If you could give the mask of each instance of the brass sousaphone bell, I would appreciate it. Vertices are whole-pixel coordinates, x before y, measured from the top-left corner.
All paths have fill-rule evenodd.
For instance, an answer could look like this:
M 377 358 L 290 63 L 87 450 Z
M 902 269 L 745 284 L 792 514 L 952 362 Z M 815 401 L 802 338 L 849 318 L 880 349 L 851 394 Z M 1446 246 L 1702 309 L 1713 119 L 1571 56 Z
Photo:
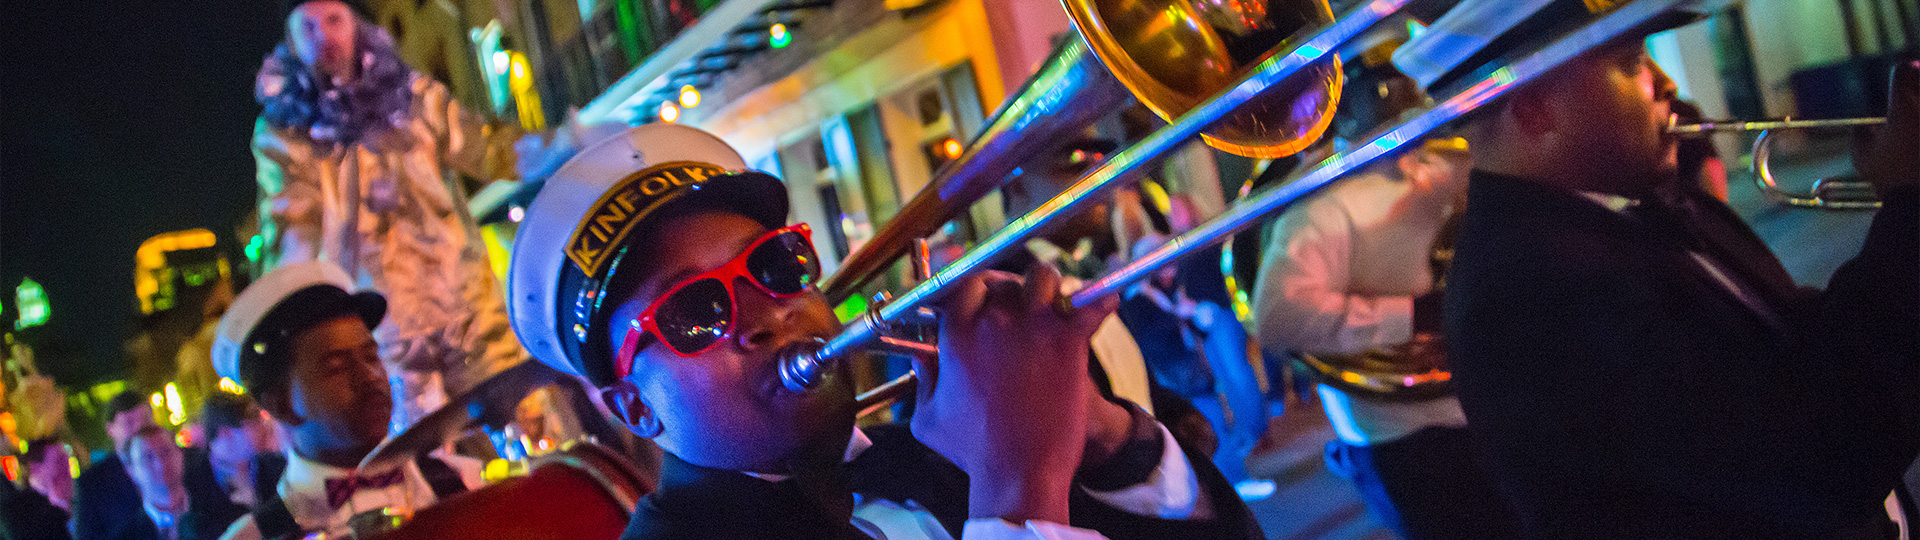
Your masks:
M 1327 0 L 1065 0 L 1067 10 L 1097 57 L 1138 100 L 1162 118 L 1170 121 L 1225 89 L 1298 30 L 1326 25 L 1334 19 Z M 1307 73 L 1261 92 L 1258 97 L 1201 134 L 1206 144 L 1227 152 L 1253 158 L 1279 158 L 1296 153 L 1321 138 L 1331 122 L 1343 81 L 1340 61 L 1336 58 L 1306 68 Z

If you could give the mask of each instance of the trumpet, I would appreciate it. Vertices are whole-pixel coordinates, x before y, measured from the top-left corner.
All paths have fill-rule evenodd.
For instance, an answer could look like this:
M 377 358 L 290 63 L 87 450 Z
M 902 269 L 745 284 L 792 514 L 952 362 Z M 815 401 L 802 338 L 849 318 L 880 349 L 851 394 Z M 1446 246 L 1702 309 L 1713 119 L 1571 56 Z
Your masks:
M 1806 193 L 1791 192 L 1779 187 L 1770 168 L 1773 132 L 1777 130 L 1796 129 L 1820 129 L 1879 125 L 1886 123 L 1885 117 L 1808 120 L 1785 119 L 1776 121 L 1730 122 L 1708 122 L 1693 124 L 1679 124 L 1677 115 L 1670 120 L 1669 133 L 1686 136 L 1707 136 L 1715 133 L 1760 131 L 1751 148 L 1753 177 L 1756 186 L 1773 201 L 1799 207 L 1845 210 L 1871 210 L 1881 206 L 1871 185 L 1862 181 L 1833 177 L 1818 179 Z
M 831 366 L 857 351 L 872 347 L 952 285 L 985 269 L 998 255 L 1018 247 L 1051 222 L 1076 213 L 1159 156 L 1174 149 L 1235 112 L 1268 89 L 1282 86 L 1331 56 L 1345 44 L 1407 5 L 1409 0 L 1372 0 L 1352 7 L 1329 24 L 1308 30 L 1254 65 L 1245 75 L 1161 128 L 1081 176 L 1071 187 L 985 239 L 975 248 L 905 292 L 855 318 L 834 338 L 791 347 L 782 352 L 780 371 L 786 388 L 800 393 L 820 383 Z M 1400 147 L 1489 103 L 1586 52 L 1686 4 L 1689 0 L 1639 0 L 1620 7 L 1551 42 L 1521 54 L 1501 68 L 1474 75 L 1464 89 L 1396 124 L 1377 130 L 1363 144 L 1355 144 L 1282 183 L 1257 190 L 1216 217 L 1172 239 L 1151 252 L 1095 280 L 1069 297 L 1067 303 L 1076 309 L 1116 293 L 1168 263 L 1225 239 Z M 863 410 L 875 407 L 875 403 L 862 401 Z M 891 384 L 911 384 L 906 376 Z

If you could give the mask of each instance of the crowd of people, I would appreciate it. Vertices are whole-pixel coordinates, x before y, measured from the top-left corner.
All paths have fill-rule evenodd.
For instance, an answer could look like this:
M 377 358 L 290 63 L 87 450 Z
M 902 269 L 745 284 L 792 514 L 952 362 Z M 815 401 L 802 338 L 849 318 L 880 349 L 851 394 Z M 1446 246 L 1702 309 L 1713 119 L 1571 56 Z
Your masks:
M 305 0 L 289 13 L 287 42 L 268 57 L 256 91 L 265 110 L 254 139 L 271 257 L 219 319 L 207 360 L 245 392 L 210 395 L 201 414 L 202 440 L 183 449 L 140 391 L 114 396 L 103 413 L 112 448 L 73 478 L 73 448 L 55 439 L 32 440 L 21 455 L 26 480 L 0 497 L 0 531 L 7 538 L 137 539 L 435 537 L 1092 539 L 1097 538 L 1262 538 L 1247 502 L 1273 493 L 1272 481 L 1250 476 L 1245 461 L 1267 428 L 1272 357 L 1327 367 L 1450 373 L 1449 383 L 1395 393 L 1326 378 L 1313 391 L 1336 434 L 1326 456 L 1383 525 L 1404 538 L 1902 538 L 1914 506 L 1899 477 L 1920 454 L 1920 156 L 1920 59 L 1901 59 L 1892 76 L 1887 125 L 1860 133 L 1854 162 L 1884 202 L 1862 247 L 1823 290 L 1799 286 L 1727 204 L 1718 158 L 1667 133 L 1679 105 L 1673 83 L 1649 57 L 1641 38 L 1693 19 L 1666 17 L 1585 53 L 1442 131 L 1406 145 L 1284 212 L 1267 229 L 1248 322 L 1236 314 L 1215 249 L 1085 308 L 1060 308 L 1064 294 L 1196 226 L 1194 203 L 1141 190 L 1120 192 L 1066 219 L 936 299 L 938 354 L 912 358 L 919 380 L 900 423 L 863 424 L 846 362 L 804 391 L 782 383 L 781 358 L 842 328 L 816 283 L 823 272 L 808 224 L 790 223 L 787 190 L 776 176 L 750 170 L 734 147 L 696 128 L 656 122 L 595 140 L 564 139 L 515 156 L 512 130 L 489 127 L 463 112 L 440 85 L 400 64 L 385 33 L 340 0 Z M 544 364 L 582 394 L 581 414 L 658 448 L 657 463 L 639 463 L 610 436 L 503 483 L 482 481 L 480 462 L 446 447 L 393 459 L 376 451 L 431 409 L 395 396 L 456 395 L 526 361 Z M 1518 36 L 1550 34 L 1598 16 L 1592 2 L 1561 1 L 1541 16 L 1479 20 L 1497 1 L 1467 0 L 1418 35 L 1394 34 L 1350 64 L 1341 117 L 1322 151 L 1335 152 L 1483 68 Z M 478 178 L 540 174 L 545 183 L 518 227 L 503 288 L 486 266 L 456 171 Z M 1031 159 L 1001 192 L 1008 216 L 1038 209 L 1124 142 L 1088 136 Z M 618 471 L 648 471 L 616 490 Z

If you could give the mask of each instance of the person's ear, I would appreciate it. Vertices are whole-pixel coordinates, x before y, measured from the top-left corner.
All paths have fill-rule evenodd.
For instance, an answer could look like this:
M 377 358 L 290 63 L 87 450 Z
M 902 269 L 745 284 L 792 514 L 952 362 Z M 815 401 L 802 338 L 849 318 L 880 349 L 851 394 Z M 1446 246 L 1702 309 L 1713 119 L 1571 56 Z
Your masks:
M 636 435 L 646 438 L 652 438 L 660 435 L 663 430 L 663 425 L 644 402 L 637 387 L 629 381 L 622 380 L 601 389 L 600 393 L 604 406 L 619 420 L 628 426 Z

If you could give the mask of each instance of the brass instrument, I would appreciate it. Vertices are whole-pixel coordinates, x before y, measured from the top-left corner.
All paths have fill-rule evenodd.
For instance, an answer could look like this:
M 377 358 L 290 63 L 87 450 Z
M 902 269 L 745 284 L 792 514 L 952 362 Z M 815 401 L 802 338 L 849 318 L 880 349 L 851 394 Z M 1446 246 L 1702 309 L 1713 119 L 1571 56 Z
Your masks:
M 895 217 L 820 284 L 831 304 L 841 303 L 907 252 L 914 240 L 925 237 L 1006 182 L 1022 160 L 1046 150 L 1105 115 L 1124 106 L 1130 94 L 1166 119 L 1182 114 L 1227 87 L 1253 66 L 1250 61 L 1235 61 L 1231 50 L 1279 51 L 1292 45 L 1279 39 L 1302 29 L 1332 21 L 1327 0 L 1285 0 L 1283 9 L 1268 11 L 1265 2 L 1206 0 L 1065 0 L 1083 39 L 1066 39 L 1019 91 L 1007 99 L 958 158 L 938 169 L 933 180 L 902 207 Z M 1337 57 L 1309 67 L 1309 76 L 1290 80 L 1285 87 L 1262 93 L 1255 105 L 1222 121 L 1205 135 L 1208 143 L 1225 151 L 1257 158 L 1290 155 L 1318 139 L 1329 126 L 1342 81 Z
M 1293 87 L 1319 75 L 1315 67 L 1332 59 L 1340 47 L 1403 8 L 1410 0 L 1373 0 L 1356 5 L 1330 23 L 1297 33 L 1211 97 L 1200 101 L 1159 130 L 1082 175 L 1076 183 L 1029 214 L 1014 219 L 975 248 L 919 284 L 857 317 L 831 340 L 793 345 L 781 353 L 780 373 L 787 389 L 803 393 L 820 382 L 831 366 L 853 352 L 874 346 L 893 333 L 896 325 L 920 315 L 925 306 L 948 286 L 984 269 L 1001 253 L 1021 246 L 1051 221 L 1076 213 L 1154 159 L 1230 119 L 1245 106 L 1258 106 L 1267 90 Z M 1463 89 L 1426 108 L 1409 112 L 1400 123 L 1383 128 L 1283 183 L 1256 190 L 1213 219 L 1164 243 L 1161 247 L 1092 282 L 1069 298 L 1067 303 L 1078 308 L 1119 291 L 1175 259 L 1208 246 L 1246 228 L 1368 163 L 1490 102 L 1574 58 L 1669 13 L 1692 5 L 1689 0 L 1639 0 L 1622 5 L 1543 45 L 1514 56 L 1497 69 L 1481 70 L 1456 87 Z M 933 230 L 940 222 L 889 224 L 911 230 Z M 864 276 L 830 280 L 831 284 L 858 283 Z M 1095 31 L 1082 22 L 1082 32 Z M 940 189 L 938 182 L 927 189 Z
M 1429 400 L 1451 394 L 1451 375 L 1445 363 L 1444 339 L 1437 334 L 1417 334 L 1407 343 L 1388 348 L 1375 349 L 1351 355 L 1321 355 L 1299 354 L 1293 358 L 1319 381 L 1347 392 L 1392 401 L 1408 402 Z
M 1771 135 L 1775 130 L 1794 129 L 1814 129 L 1878 125 L 1886 123 L 1886 118 L 1850 118 L 1846 119 L 1761 121 L 1753 122 L 1713 122 L 1670 125 L 1667 132 L 1682 135 L 1710 135 L 1714 133 L 1760 131 L 1752 146 L 1752 167 L 1755 185 L 1773 201 L 1799 207 L 1845 210 L 1871 210 L 1881 206 L 1871 185 L 1862 181 L 1837 177 L 1818 179 L 1806 193 L 1789 192 L 1779 187 L 1771 171 Z
M 1266 51 L 1281 43 L 1271 38 L 1331 22 L 1334 17 L 1326 0 L 1314 0 L 1269 4 L 1264 0 L 1066 0 L 1067 11 L 1096 56 L 1139 101 L 1167 121 L 1180 116 L 1230 85 L 1251 63 L 1234 57 L 1234 51 Z M 1208 145 L 1234 154 L 1257 158 L 1275 158 L 1295 154 L 1320 138 L 1331 122 L 1344 79 L 1338 56 L 1309 66 L 1304 73 L 1260 91 L 1258 96 L 1203 131 L 1201 137 Z

